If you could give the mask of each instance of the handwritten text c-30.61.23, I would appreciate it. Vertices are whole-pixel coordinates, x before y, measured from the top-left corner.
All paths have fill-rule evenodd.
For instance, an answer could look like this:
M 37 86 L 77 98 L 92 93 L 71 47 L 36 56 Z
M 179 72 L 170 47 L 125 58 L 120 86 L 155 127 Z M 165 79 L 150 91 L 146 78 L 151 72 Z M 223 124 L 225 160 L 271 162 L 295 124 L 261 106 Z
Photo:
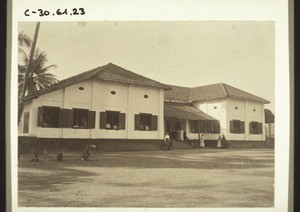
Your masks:
M 73 16 L 80 15 L 85 15 L 86 13 L 85 9 L 83 8 L 74 8 L 70 9 L 57 9 L 53 11 L 42 9 L 33 10 L 27 9 L 24 11 L 24 15 L 27 16 L 41 16 L 39 17 L 46 16 L 59 16 L 66 15 L 70 16 L 75 15 Z

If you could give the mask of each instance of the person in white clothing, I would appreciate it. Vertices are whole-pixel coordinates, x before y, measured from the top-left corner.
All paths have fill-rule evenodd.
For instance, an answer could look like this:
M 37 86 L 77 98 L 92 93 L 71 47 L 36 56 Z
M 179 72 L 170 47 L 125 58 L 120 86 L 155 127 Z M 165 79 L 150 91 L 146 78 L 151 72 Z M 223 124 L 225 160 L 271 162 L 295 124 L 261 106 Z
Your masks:
M 180 141 L 184 141 L 184 135 L 183 137 L 184 132 L 182 128 L 180 128 L 179 133 L 179 139 Z
M 204 137 L 203 132 L 200 136 L 200 146 L 199 144 L 200 148 L 204 148 L 205 146 Z
M 221 135 L 219 135 L 217 142 L 217 148 L 221 148 L 222 146 L 221 142 L 222 140 Z
M 165 150 L 170 150 L 173 145 L 171 141 L 169 133 L 165 133 L 167 134 L 165 135 L 163 144 L 162 149 Z

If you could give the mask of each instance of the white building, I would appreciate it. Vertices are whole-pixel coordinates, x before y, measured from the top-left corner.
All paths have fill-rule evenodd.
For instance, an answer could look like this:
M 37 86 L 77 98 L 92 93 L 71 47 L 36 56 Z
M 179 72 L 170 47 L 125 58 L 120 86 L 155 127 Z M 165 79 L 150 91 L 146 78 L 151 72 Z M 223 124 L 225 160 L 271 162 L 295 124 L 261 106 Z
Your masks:
M 88 142 L 92 142 L 104 150 L 125 150 L 158 149 L 165 133 L 170 132 L 173 137 L 177 130 L 181 128 L 185 131 L 186 138 L 190 140 L 198 140 L 200 133 L 204 133 L 206 141 L 216 141 L 219 134 L 224 134 L 229 141 L 265 141 L 264 118 L 264 105 L 268 101 L 222 83 L 194 88 L 189 88 L 165 85 L 132 72 L 110 63 L 64 80 L 47 89 L 39 91 L 33 94 L 26 96 L 24 109 L 19 126 L 19 146 L 26 145 L 32 148 L 38 142 L 38 148 L 46 149 L 52 146 L 71 146 L 76 144 L 81 148 Z
M 85 140 L 91 140 L 104 145 L 100 148 L 123 149 L 128 149 L 129 144 L 128 141 L 139 142 L 151 148 L 158 146 L 158 141 L 163 139 L 164 135 L 163 105 L 164 99 L 164 89 L 171 89 L 165 85 L 150 79 L 144 77 L 110 63 L 110 64 L 85 72 L 62 81 L 47 90 L 43 90 L 31 95 L 27 96 L 23 113 L 19 126 L 19 141 L 30 142 L 32 140 L 42 143 L 52 143 L 59 142 L 63 144 L 78 141 L 78 139 Z M 109 143 L 110 147 L 106 147 L 105 143 Z M 135 149 L 139 147 L 133 146 L 129 148 Z
M 168 85 L 173 89 L 165 91 L 165 102 L 171 104 L 191 105 L 199 109 L 203 112 L 217 120 L 220 126 L 214 121 L 193 121 L 176 116 L 176 114 L 168 114 L 169 117 L 174 119 L 167 125 L 175 126 L 179 121 L 183 124 L 179 127 L 183 127 L 189 139 L 198 139 L 199 133 L 204 133 L 204 137 L 208 140 L 216 141 L 219 135 L 220 134 L 224 134 L 227 140 L 232 141 L 235 145 L 235 141 L 241 144 L 245 141 L 254 145 L 259 145 L 257 142 L 265 141 L 265 128 L 263 127 L 265 122 L 264 104 L 270 103 L 264 99 L 223 83 L 191 88 Z M 177 128 L 171 127 L 171 131 Z

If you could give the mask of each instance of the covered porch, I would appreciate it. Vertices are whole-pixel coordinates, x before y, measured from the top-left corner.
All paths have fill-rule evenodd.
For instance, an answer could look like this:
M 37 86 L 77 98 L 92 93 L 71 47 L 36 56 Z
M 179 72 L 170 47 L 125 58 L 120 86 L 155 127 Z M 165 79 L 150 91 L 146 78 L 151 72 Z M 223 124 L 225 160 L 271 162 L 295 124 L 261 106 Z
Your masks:
M 176 140 L 181 140 L 180 133 L 183 133 L 183 141 L 194 140 L 199 140 L 200 134 L 203 133 L 205 139 L 210 140 L 216 140 L 220 132 L 220 125 L 219 121 L 205 113 L 199 109 L 189 104 L 185 103 L 177 103 L 165 102 L 164 109 L 165 134 L 169 132 L 171 139 Z

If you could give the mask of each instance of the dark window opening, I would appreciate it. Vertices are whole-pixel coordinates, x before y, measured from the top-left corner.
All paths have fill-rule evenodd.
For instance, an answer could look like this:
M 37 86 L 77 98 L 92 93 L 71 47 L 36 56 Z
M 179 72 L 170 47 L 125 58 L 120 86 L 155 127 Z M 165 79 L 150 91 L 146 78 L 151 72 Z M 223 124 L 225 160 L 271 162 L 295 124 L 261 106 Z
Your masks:
M 230 122 L 230 133 L 236 134 L 240 134 L 245 133 L 245 126 L 244 128 L 245 124 L 244 121 L 237 120 L 233 120 L 231 121 Z
M 152 122 L 152 118 L 151 120 L 152 115 L 150 114 L 140 114 L 140 130 L 145 130 L 147 131 L 151 129 Z
M 58 107 L 42 106 L 43 107 L 38 107 L 38 115 L 37 126 L 41 127 L 56 128 L 75 128 L 90 129 L 95 128 L 95 111 L 90 111 L 87 109 L 62 109 Z
M 135 117 L 135 130 L 146 131 L 156 131 L 157 129 L 157 117 L 156 115 L 148 114 L 136 114 Z
M 191 132 L 194 133 L 204 133 L 219 134 L 220 132 L 220 125 L 219 121 L 215 120 L 201 120 L 197 121 L 191 121 Z
M 111 94 L 114 95 L 116 94 L 116 91 L 111 91 Z
M 73 128 L 87 129 L 88 127 L 88 110 L 86 109 L 73 109 Z
M 79 90 L 84 90 L 84 87 L 79 87 Z
M 194 120 L 191 120 L 190 124 L 191 122 L 191 132 L 194 133 L 199 133 L 199 122 Z
M 249 125 L 250 133 L 251 134 L 262 134 L 262 123 L 256 122 L 257 121 L 254 121 L 250 122 L 250 127 Z
M 148 98 L 149 96 L 148 95 L 144 95 L 144 98 Z
M 100 112 L 100 129 L 115 130 L 124 130 L 125 128 L 125 122 L 126 114 L 118 111 L 106 111 L 104 112 Z
M 106 127 L 104 128 L 109 129 L 115 129 L 115 130 L 119 129 L 119 116 L 120 112 L 118 112 L 106 111 Z
M 42 109 L 42 127 L 54 128 L 58 128 L 59 126 L 59 107 L 55 107 L 43 106 Z

